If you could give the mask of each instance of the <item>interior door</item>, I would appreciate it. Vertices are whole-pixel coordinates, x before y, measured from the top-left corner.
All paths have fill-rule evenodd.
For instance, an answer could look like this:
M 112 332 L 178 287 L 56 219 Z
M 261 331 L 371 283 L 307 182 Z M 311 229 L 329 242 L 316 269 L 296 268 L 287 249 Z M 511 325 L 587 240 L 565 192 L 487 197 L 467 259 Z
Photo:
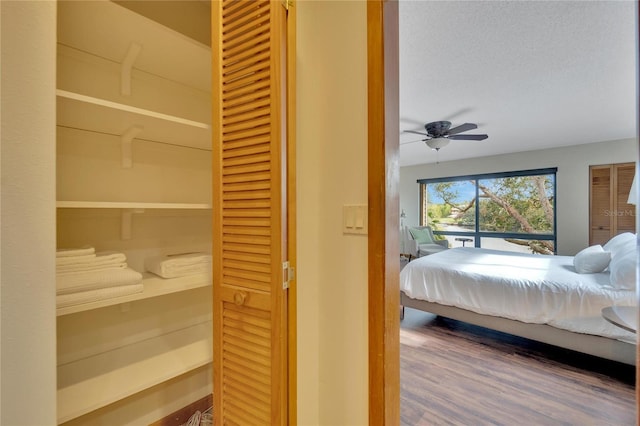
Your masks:
M 226 0 L 212 3 L 213 109 L 213 247 L 214 411 L 217 424 L 262 425 L 283 425 L 288 423 L 288 370 L 287 285 L 287 162 L 287 3 L 266 0 L 250 1 Z

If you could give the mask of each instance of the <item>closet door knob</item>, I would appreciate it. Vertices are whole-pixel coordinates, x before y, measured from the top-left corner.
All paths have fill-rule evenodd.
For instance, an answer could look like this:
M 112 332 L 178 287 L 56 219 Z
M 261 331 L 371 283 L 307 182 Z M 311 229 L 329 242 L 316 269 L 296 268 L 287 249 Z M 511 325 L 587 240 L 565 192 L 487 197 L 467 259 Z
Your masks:
M 234 303 L 239 306 L 242 306 L 245 302 L 247 296 L 246 292 L 242 291 L 237 291 L 234 295 Z

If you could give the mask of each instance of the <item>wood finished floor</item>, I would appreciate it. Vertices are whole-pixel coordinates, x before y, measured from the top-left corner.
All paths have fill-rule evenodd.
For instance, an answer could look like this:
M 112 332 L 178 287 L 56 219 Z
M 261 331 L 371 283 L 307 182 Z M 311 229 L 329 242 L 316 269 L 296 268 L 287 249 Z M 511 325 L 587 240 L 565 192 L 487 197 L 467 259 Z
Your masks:
M 586 355 L 406 308 L 400 331 L 401 353 L 401 424 L 409 426 L 436 425 L 635 425 L 635 367 Z

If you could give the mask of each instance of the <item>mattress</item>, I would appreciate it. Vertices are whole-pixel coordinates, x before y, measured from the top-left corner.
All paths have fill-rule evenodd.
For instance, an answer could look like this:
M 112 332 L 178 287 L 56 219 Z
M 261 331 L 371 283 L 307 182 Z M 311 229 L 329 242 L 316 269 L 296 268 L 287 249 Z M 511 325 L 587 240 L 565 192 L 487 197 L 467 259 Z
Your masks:
M 635 343 L 635 335 L 608 322 L 601 315 L 602 308 L 615 305 L 626 306 L 636 305 L 635 291 L 616 289 L 610 285 L 608 271 L 592 274 L 578 274 L 573 267 L 573 256 L 547 256 L 468 247 L 461 247 L 422 257 L 408 263 L 400 273 L 400 289 L 411 298 L 452 306 L 487 315 L 502 317 L 529 323 L 545 324 L 574 332 L 592 334 Z

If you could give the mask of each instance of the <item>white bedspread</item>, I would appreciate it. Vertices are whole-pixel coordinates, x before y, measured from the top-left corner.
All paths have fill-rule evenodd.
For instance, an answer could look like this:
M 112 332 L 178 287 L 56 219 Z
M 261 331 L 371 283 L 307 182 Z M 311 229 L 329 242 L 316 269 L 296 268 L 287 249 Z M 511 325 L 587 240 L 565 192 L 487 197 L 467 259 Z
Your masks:
M 411 298 L 453 306 L 482 314 L 503 317 L 529 323 L 540 323 L 575 332 L 599 335 L 616 339 L 635 342 L 635 335 L 611 324 L 601 316 L 601 308 L 614 305 L 635 305 L 635 291 L 614 289 L 609 283 L 609 272 L 593 274 L 577 274 L 573 266 L 573 256 L 544 256 L 466 247 L 450 249 L 442 252 L 416 259 L 405 266 L 400 275 L 400 289 Z

